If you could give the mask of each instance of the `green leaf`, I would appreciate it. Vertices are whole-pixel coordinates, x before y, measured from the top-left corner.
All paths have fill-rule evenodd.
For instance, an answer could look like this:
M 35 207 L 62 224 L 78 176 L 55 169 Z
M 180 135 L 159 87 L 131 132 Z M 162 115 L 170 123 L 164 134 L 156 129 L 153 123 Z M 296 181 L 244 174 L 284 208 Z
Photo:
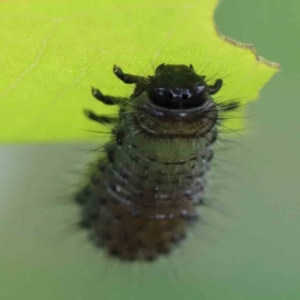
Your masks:
M 217 4 L 216 0 L 137 0 L 84 0 L 54 0 L 45 2 L 37 0 L 17 1 L 0 1 L 0 44 L 1 54 L 0 58 L 1 142 L 86 140 L 96 137 L 84 129 L 99 130 L 99 126 L 86 119 L 82 112 L 85 107 L 99 113 L 117 113 L 117 108 L 108 107 L 94 100 L 90 93 L 91 85 L 99 88 L 103 93 L 121 96 L 129 96 L 133 86 L 126 86 L 113 75 L 112 66 L 117 63 L 126 72 L 140 74 L 152 74 L 155 66 L 161 63 L 193 64 L 197 71 L 206 75 L 214 81 L 216 77 L 224 78 L 225 86 L 216 98 L 220 101 L 238 97 L 247 102 L 258 97 L 259 91 L 278 69 L 278 65 L 260 59 L 249 45 L 235 44 L 220 36 L 216 31 L 213 20 L 213 14 Z M 241 119 L 235 118 L 229 124 L 231 128 L 241 127 Z

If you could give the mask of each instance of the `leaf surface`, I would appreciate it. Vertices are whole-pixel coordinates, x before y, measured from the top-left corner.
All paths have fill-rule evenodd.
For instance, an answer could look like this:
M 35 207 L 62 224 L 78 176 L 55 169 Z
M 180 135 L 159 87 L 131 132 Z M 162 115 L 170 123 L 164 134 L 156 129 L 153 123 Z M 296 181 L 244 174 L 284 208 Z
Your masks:
M 234 98 L 239 98 L 246 103 L 257 98 L 260 90 L 264 85 L 278 70 L 278 65 L 259 58 L 250 45 L 238 44 L 219 35 L 215 28 L 213 16 L 218 0 L 177 0 L 176 4 L 170 0 L 84 0 L 53 0 L 45 2 L 38 0 L 0 0 L 0 50 L 0 99 L 1 103 L 0 120 L 1 131 L 0 142 L 56 141 L 94 140 L 95 136 L 85 129 L 99 130 L 99 125 L 87 120 L 83 113 L 84 107 L 101 114 L 117 114 L 117 107 L 110 107 L 94 100 L 90 93 L 91 85 L 99 88 L 103 93 L 125 97 L 129 95 L 133 87 L 125 85 L 116 78 L 112 71 L 113 64 L 118 64 L 127 73 L 150 75 L 159 63 L 193 64 L 198 73 L 206 74 L 212 83 L 217 78 L 224 78 L 225 85 L 217 95 L 216 100 L 221 101 Z M 235 129 L 243 126 L 242 119 L 234 117 L 226 126 Z

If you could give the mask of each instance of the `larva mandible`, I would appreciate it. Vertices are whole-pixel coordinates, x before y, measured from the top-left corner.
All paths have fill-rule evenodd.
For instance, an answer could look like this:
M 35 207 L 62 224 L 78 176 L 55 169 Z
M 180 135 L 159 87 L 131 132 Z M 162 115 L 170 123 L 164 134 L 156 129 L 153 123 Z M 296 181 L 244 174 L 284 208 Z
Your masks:
M 126 84 L 136 84 L 130 99 L 104 95 L 99 90 L 92 88 L 92 95 L 107 105 L 119 105 L 119 118 L 98 115 L 91 111 L 85 111 L 86 117 L 102 124 L 112 123 L 116 124 L 113 130 L 114 139 L 105 145 L 106 158 L 99 161 L 97 167 L 88 185 L 78 194 L 77 201 L 82 207 L 82 219 L 81 226 L 89 228 L 94 240 L 111 254 L 125 260 L 152 260 L 162 254 L 169 253 L 173 245 L 184 239 L 187 226 L 197 218 L 196 206 L 202 203 L 205 183 L 204 177 L 209 169 L 213 154 L 213 143 L 217 140 L 218 131 L 217 127 L 221 120 L 221 113 L 236 109 L 239 105 L 237 101 L 214 102 L 211 96 L 220 90 L 223 82 L 218 78 L 212 86 L 206 83 L 205 76 L 196 74 L 192 65 L 171 65 L 161 64 L 156 68 L 154 76 L 143 77 L 124 73 L 121 68 L 114 66 L 113 73 Z

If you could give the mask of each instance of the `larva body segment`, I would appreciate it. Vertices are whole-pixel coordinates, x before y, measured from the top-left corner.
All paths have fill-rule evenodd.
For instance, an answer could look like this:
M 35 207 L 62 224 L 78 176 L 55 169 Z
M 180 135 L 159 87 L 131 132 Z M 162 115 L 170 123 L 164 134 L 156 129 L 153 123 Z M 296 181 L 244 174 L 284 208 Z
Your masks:
M 91 228 L 94 238 L 112 254 L 126 260 L 141 259 L 155 259 L 159 254 L 168 253 L 173 245 L 185 237 L 186 229 L 191 222 L 197 218 L 196 206 L 202 203 L 205 183 L 204 177 L 210 166 L 210 162 L 213 156 L 213 144 L 217 137 L 218 113 L 236 108 L 237 104 L 232 102 L 218 106 L 210 96 L 221 88 L 222 81 L 218 79 L 213 86 L 206 85 L 205 77 L 196 74 L 192 66 L 163 64 L 157 67 L 155 76 L 143 77 L 125 74 L 118 67 L 114 67 L 115 74 L 125 83 L 135 83 L 135 90 L 128 100 L 103 95 L 97 90 L 93 89 L 94 96 L 99 100 L 106 103 L 113 102 L 120 106 L 119 120 L 114 130 L 114 140 L 107 144 L 105 150 L 107 159 L 99 161 L 98 169 L 93 175 L 91 182 L 80 194 L 78 198 L 83 207 L 82 224 Z M 101 123 L 102 117 L 88 111 L 87 116 Z

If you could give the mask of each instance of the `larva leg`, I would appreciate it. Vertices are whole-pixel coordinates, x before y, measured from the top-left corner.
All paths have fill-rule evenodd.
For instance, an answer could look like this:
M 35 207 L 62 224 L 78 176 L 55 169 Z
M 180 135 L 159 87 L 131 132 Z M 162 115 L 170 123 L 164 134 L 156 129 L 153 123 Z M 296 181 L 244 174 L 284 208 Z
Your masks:
M 148 80 L 146 77 L 138 76 L 133 75 L 124 73 L 123 72 L 121 68 L 115 65 L 114 64 L 113 70 L 114 74 L 122 81 L 127 84 L 134 84 L 147 82 Z
M 128 99 L 120 97 L 109 96 L 107 95 L 103 95 L 99 90 L 92 87 L 92 93 L 95 98 L 100 101 L 104 103 L 104 104 L 111 105 L 115 105 L 121 103 L 123 101 L 129 100 Z
M 217 79 L 214 84 L 215 85 L 209 85 L 208 87 L 208 91 L 210 95 L 217 93 L 221 88 L 223 83 L 222 79 Z
M 93 112 L 94 111 L 88 110 L 84 110 L 84 115 L 85 113 L 86 117 L 101 124 L 106 124 L 117 123 L 119 119 L 118 117 L 110 117 L 102 115 L 98 115 Z

